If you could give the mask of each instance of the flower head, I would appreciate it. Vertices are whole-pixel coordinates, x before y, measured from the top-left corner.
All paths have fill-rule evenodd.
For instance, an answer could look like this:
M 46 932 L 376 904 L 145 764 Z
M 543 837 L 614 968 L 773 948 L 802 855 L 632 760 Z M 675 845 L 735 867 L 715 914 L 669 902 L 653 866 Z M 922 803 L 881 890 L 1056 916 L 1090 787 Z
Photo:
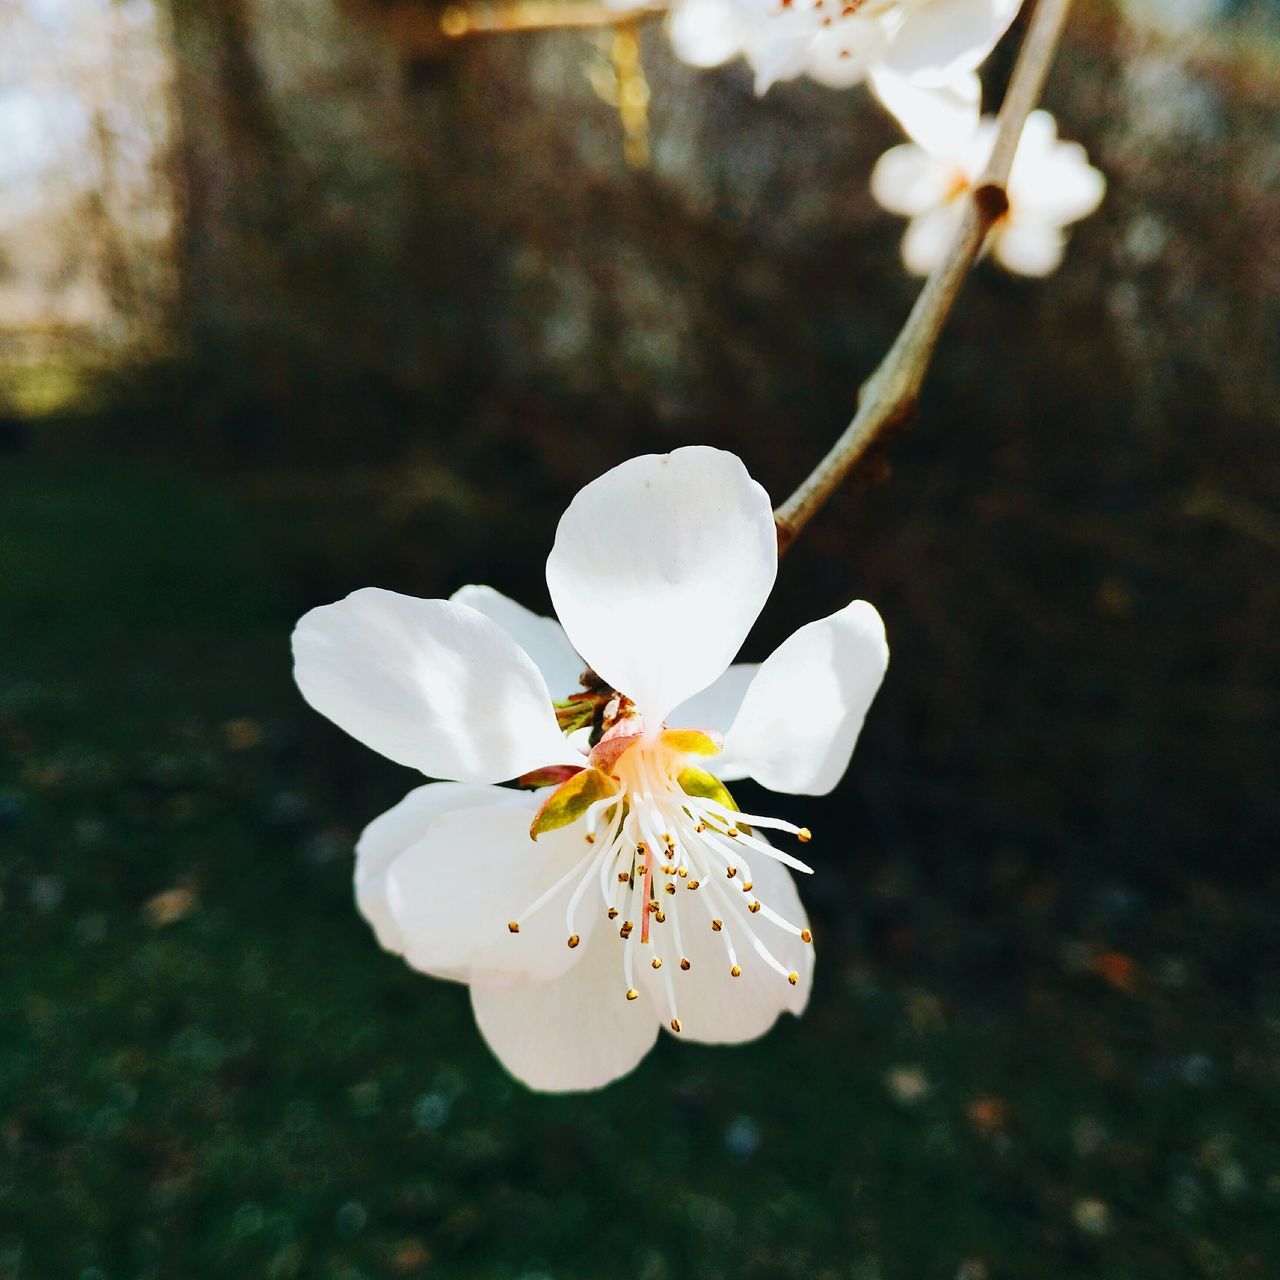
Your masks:
M 1083 146 L 1058 140 L 1054 117 L 1039 109 L 1028 117 L 1007 184 L 1008 210 L 993 227 L 987 244 L 996 261 L 1010 272 L 1030 276 L 1050 275 L 1061 264 L 1066 244 L 1065 226 L 1094 213 L 1104 196 L 1105 178 L 1089 161 Z M 918 141 L 894 147 L 878 160 L 870 180 L 874 196 L 886 210 L 911 218 L 902 242 L 903 261 L 911 272 L 925 276 L 941 261 L 962 219 L 965 198 L 979 179 L 993 148 L 997 121 L 987 116 L 960 145 L 945 149 L 928 147 Z
M 1014 18 L 1023 0 L 677 0 L 670 19 L 670 34 L 677 56 L 692 65 L 711 68 L 741 54 L 755 70 L 757 92 L 764 93 L 773 83 L 805 74 L 832 88 L 846 88 L 867 80 L 885 105 L 914 135 L 927 132 L 941 142 L 968 130 L 977 119 L 980 92 L 975 73 Z
M 532 1087 L 555 1091 L 598 1087 L 632 1069 L 660 1030 L 705 1042 L 732 1043 L 760 1036 L 783 1010 L 800 1013 L 808 998 L 813 962 L 812 935 L 788 869 L 809 870 L 793 853 L 769 843 L 767 831 L 802 846 L 810 832 L 784 821 L 740 812 L 725 783 L 750 775 L 775 790 L 822 795 L 840 780 L 887 662 L 883 625 L 864 601 L 802 627 L 760 666 L 730 665 L 774 584 L 778 550 L 769 498 L 731 453 L 695 447 L 630 460 L 585 487 L 564 514 L 546 568 L 559 622 L 537 616 L 488 587 L 465 586 L 450 600 L 421 600 L 369 588 L 306 614 L 294 632 L 295 676 L 306 700 L 366 745 L 442 781 L 420 786 L 366 828 L 357 845 L 356 900 L 383 945 L 425 973 L 468 983 L 479 1028 L 507 1069 Z

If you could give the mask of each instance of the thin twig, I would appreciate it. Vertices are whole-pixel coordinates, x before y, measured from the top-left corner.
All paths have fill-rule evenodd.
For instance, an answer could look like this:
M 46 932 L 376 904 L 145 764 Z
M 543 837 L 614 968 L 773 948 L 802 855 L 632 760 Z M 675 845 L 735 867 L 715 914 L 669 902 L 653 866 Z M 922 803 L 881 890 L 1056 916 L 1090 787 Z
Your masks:
M 440 29 L 444 36 L 455 39 L 476 35 L 538 30 L 610 28 L 633 23 L 664 14 L 669 6 L 661 0 L 639 9 L 620 9 L 597 3 L 584 3 L 579 0 L 513 0 L 509 3 L 488 3 L 470 7 L 451 5 L 440 14 Z
M 861 388 L 856 415 L 838 440 L 809 476 L 775 512 L 780 549 L 785 549 L 827 500 L 879 436 L 910 419 L 941 332 L 968 273 L 978 257 L 990 229 L 1008 209 L 1006 188 L 1012 163 L 1026 120 L 1039 99 L 1065 23 L 1070 0 L 1037 0 L 999 116 L 993 151 L 970 200 L 961 226 L 947 254 L 927 280 L 903 328 L 879 367 Z

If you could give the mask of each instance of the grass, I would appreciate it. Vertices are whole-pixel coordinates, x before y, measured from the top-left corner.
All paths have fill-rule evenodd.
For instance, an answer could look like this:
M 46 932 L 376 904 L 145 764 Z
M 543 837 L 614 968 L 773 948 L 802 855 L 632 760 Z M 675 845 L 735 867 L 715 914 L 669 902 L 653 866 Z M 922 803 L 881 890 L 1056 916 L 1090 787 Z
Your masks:
M 1274 903 L 1217 885 L 1210 861 L 1162 893 L 1118 883 L 1105 866 L 1056 867 L 1029 847 L 993 848 L 968 858 L 953 883 L 926 879 L 911 851 L 874 836 L 856 780 L 816 808 L 814 830 L 851 833 L 807 890 L 822 945 L 811 1010 L 752 1045 L 727 1051 L 663 1041 L 633 1076 L 588 1098 L 534 1097 L 507 1079 L 480 1042 L 462 989 L 420 978 L 380 951 L 350 902 L 350 846 L 360 826 L 412 785 L 411 777 L 344 740 L 303 706 L 289 684 L 286 635 L 325 572 L 306 558 L 333 541 L 326 495 L 296 505 L 286 530 L 265 499 L 169 470 L 77 467 L 19 456 L 0 477 L 0 536 L 5 600 L 0 623 L 0 876 L 4 997 L 0 1004 L 0 1275 L 4 1280 L 268 1277 L 380 1277 L 911 1280 L 1258 1279 L 1280 1274 L 1277 910 Z

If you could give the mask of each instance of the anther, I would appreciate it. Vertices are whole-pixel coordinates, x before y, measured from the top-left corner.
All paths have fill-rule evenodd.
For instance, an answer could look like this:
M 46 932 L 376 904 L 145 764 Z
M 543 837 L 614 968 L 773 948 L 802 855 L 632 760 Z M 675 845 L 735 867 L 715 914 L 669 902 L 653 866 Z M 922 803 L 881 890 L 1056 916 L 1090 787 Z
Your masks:
M 735 827 L 731 826 L 725 829 L 724 834 L 730 838 L 737 838 L 741 832 Z
M 665 913 L 660 910 L 656 910 L 653 914 L 657 923 L 665 923 L 666 918 Z
M 618 872 L 617 879 L 618 883 L 628 883 L 630 879 L 630 872 Z
M 665 892 L 669 894 L 674 894 L 676 891 L 675 883 L 669 881 L 665 886 Z
M 802 930 L 800 935 L 801 941 L 807 944 L 812 942 L 812 933 L 808 928 Z
M 748 906 L 749 911 L 754 914 L 759 912 L 761 908 L 760 902 L 754 899 Z
M 631 988 L 626 991 L 626 1000 L 631 1001 L 637 999 L 639 994 L 637 989 Z
M 651 962 L 651 966 L 655 971 L 661 968 L 663 963 L 662 958 L 655 955 Z
M 741 886 L 744 893 L 750 892 L 753 886 L 753 882 L 749 881 L 744 881 Z
M 680 1033 L 682 1029 L 682 1024 L 678 1018 L 673 1018 L 670 1024 L 672 1031 L 676 1033 Z
M 719 932 L 722 928 L 722 921 L 719 919 L 713 919 L 711 923 L 711 928 L 713 932 Z
M 520 931 L 519 923 L 515 921 L 510 921 L 508 925 L 509 932 L 513 934 L 518 934 Z
M 799 842 L 804 843 L 810 842 L 812 838 L 812 834 L 809 828 L 803 826 L 796 834 Z
M 618 909 L 610 907 L 607 913 L 607 917 L 610 921 L 616 919 L 619 914 Z
M 694 829 L 696 833 L 700 834 L 707 829 L 707 824 L 703 821 L 699 821 L 696 825 Z
M 566 939 L 568 948 L 573 949 L 579 945 L 580 941 L 579 935 L 575 934 Z
M 740 977 L 742 972 L 741 967 L 735 964 L 731 967 L 730 972 L 731 976 L 735 978 Z
M 677 875 L 681 878 L 687 878 L 689 873 L 687 866 L 680 866 L 677 871 Z
M 593 844 L 595 841 L 595 835 L 588 833 L 585 836 L 585 841 L 589 844 Z
M 689 971 L 691 967 L 691 962 L 686 958 L 682 958 L 680 962 L 680 967 L 682 971 Z
M 647 856 L 648 850 L 647 845 L 643 842 L 639 842 L 636 847 L 636 856 L 642 859 Z
M 737 867 L 731 865 L 726 868 L 726 874 L 727 878 L 732 879 L 737 875 Z
M 797 985 L 799 980 L 798 972 L 793 971 L 788 974 L 788 982 L 793 986 Z
M 698 889 L 700 883 L 697 879 L 687 881 L 686 888 L 691 891 Z

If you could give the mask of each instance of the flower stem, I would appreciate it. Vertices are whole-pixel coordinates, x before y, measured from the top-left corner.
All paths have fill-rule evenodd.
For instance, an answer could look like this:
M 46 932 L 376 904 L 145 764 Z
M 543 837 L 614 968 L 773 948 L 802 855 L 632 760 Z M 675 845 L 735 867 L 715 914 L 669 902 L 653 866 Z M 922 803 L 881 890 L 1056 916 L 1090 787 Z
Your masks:
M 904 326 L 880 365 L 861 388 L 855 417 L 825 457 L 775 513 L 780 550 L 785 550 L 880 436 L 911 419 L 939 337 L 969 270 L 980 254 L 988 232 L 1009 207 L 1005 188 L 1025 122 L 1039 99 L 1065 23 L 1071 0 L 1037 0 L 999 116 L 992 154 L 969 200 L 963 221 L 945 257 L 928 278 Z

